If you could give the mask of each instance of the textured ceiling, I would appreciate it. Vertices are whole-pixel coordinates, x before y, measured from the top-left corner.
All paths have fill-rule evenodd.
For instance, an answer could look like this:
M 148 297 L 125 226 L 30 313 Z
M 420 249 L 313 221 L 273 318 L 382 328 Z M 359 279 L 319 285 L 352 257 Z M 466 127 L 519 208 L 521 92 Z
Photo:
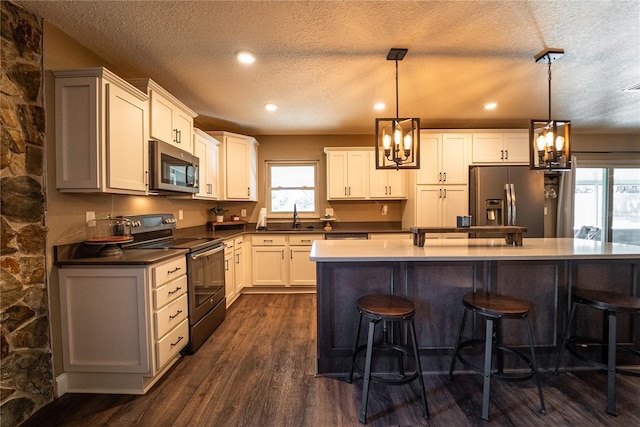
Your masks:
M 529 119 L 548 118 L 547 65 L 534 62 L 534 56 L 547 47 L 564 49 L 566 53 L 552 65 L 552 118 L 571 120 L 576 133 L 640 133 L 640 91 L 622 91 L 640 82 L 640 1 L 513 1 L 354 1 L 171 1 L 14 1 L 72 37 L 120 70 L 124 77 L 151 77 L 199 114 L 198 122 L 211 129 L 217 128 L 256 134 L 286 134 L 373 133 L 375 116 L 395 116 L 395 62 L 385 60 L 390 47 L 405 47 L 410 50 L 399 66 L 399 115 L 421 117 L 422 127 L 527 127 Z M 244 48 L 256 54 L 257 62 L 248 67 L 235 62 L 234 53 Z M 481 107 L 488 101 L 498 102 L 498 109 L 488 112 Z M 373 112 L 373 103 L 387 102 L 386 112 Z M 266 112 L 263 107 L 268 101 L 279 105 L 277 112 Z

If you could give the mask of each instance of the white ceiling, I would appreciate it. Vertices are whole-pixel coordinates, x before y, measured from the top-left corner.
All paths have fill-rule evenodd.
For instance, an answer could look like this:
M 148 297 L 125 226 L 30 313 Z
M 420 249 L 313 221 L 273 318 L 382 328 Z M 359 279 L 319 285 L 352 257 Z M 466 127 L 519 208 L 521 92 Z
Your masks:
M 409 48 L 407 56 L 399 64 L 400 116 L 421 117 L 422 127 L 440 128 L 503 127 L 527 127 L 530 119 L 544 119 L 548 117 L 547 65 L 535 63 L 534 56 L 546 48 L 564 48 L 565 55 L 552 64 L 552 118 L 571 120 L 575 133 L 640 133 L 640 91 L 622 91 L 640 83 L 640 1 L 382 1 L 15 1 L 15 2 L 45 19 L 119 69 L 124 77 L 151 77 L 199 114 L 198 122 L 208 127 L 254 134 L 372 134 L 375 116 L 395 117 L 395 62 L 385 60 L 390 47 Z M 248 67 L 235 62 L 234 53 L 244 48 L 256 54 L 257 62 Z M 388 104 L 385 113 L 374 112 L 372 105 L 382 100 Z M 492 100 L 499 104 L 495 111 L 484 111 L 483 104 Z M 263 107 L 268 101 L 280 106 L 276 112 L 266 112 Z

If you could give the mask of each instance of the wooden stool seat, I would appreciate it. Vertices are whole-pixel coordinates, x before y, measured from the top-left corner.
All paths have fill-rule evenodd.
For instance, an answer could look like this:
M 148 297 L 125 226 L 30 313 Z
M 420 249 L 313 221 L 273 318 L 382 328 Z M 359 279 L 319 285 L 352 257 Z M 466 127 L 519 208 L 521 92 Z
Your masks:
M 540 403 L 540 413 L 544 415 L 546 413 L 540 377 L 536 366 L 532 327 L 529 317 L 530 306 L 526 301 L 504 295 L 475 292 L 469 292 L 463 296 L 464 310 L 458 333 L 455 350 L 450 363 L 449 378 L 452 378 L 456 361 L 460 361 L 465 366 L 483 375 L 483 386 L 482 419 L 489 421 L 489 399 L 491 378 L 508 381 L 521 381 L 534 377 L 537 385 Z M 522 319 L 526 322 L 529 340 L 530 358 L 517 349 L 503 345 L 502 340 L 502 319 Z M 481 316 L 485 319 L 485 330 L 484 339 L 468 339 L 463 342 L 462 337 L 467 317 L 469 311 Z M 514 372 L 504 372 L 504 353 L 513 354 L 528 365 L 529 371 L 524 373 Z M 473 363 L 461 354 L 465 349 L 474 347 L 484 343 L 484 360 L 483 367 Z M 494 346 L 497 368 L 492 370 L 492 365 L 494 354 Z
M 502 295 L 478 293 L 468 293 L 463 296 L 463 304 L 469 309 L 476 311 L 485 316 L 511 318 L 526 317 L 529 313 L 529 307 L 528 303 L 522 300 Z
M 591 306 L 598 309 L 610 311 L 623 312 L 633 314 L 640 314 L 640 298 L 606 291 L 584 290 L 576 290 L 573 295 L 575 301 L 578 303 Z
M 387 320 L 401 319 L 415 315 L 415 308 L 412 302 L 404 298 L 392 295 L 378 294 L 373 295 L 367 295 L 362 297 L 357 300 L 357 304 L 358 310 L 372 316 L 379 316 L 382 320 L 389 319 Z
M 640 357 L 640 351 L 630 347 L 621 346 L 617 342 L 617 314 L 622 313 L 633 315 L 640 315 L 640 298 L 634 296 L 604 291 L 575 289 L 572 294 L 573 300 L 563 340 L 558 355 L 554 372 L 558 374 L 561 361 L 565 350 L 584 362 L 607 371 L 607 399 L 606 412 L 612 415 L 616 415 L 616 374 L 635 376 L 640 376 L 640 372 L 622 369 L 617 367 L 617 349 Z M 571 330 L 575 317 L 577 304 L 605 312 L 603 316 L 602 339 L 598 341 L 572 336 Z M 601 346 L 602 352 L 600 361 L 581 353 L 583 349 L 595 344 Z
M 428 419 L 429 415 L 423 378 L 414 324 L 415 307 L 413 303 L 407 299 L 397 296 L 385 294 L 374 294 L 360 297 L 357 301 L 357 307 L 360 314 L 352 356 L 352 362 L 348 382 L 352 383 L 354 370 L 358 370 L 363 376 L 363 386 L 361 408 L 359 421 L 365 425 L 369 388 L 371 381 L 395 385 L 405 384 L 415 380 L 419 380 L 424 417 Z M 372 372 L 372 362 L 375 351 L 385 351 L 394 355 L 397 362 L 398 373 L 389 374 L 396 368 L 389 369 L 388 365 L 384 368 L 384 372 L 378 373 Z M 359 345 L 361 327 L 363 318 L 367 319 L 368 323 L 367 342 L 363 345 Z M 407 343 L 403 344 L 401 338 L 402 333 L 401 328 L 402 323 L 408 327 L 411 348 L 411 352 Z M 414 371 L 410 373 L 405 373 L 404 356 L 412 356 L 414 363 Z M 364 369 L 357 365 L 358 355 L 366 349 Z M 382 341 L 376 339 L 376 326 L 382 322 Z

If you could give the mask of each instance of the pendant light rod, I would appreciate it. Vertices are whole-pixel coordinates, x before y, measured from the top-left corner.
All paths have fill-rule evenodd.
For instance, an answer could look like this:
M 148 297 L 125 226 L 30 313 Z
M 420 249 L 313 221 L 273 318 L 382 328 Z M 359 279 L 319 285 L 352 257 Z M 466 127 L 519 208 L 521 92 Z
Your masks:
M 395 61 L 396 73 L 396 118 L 399 118 L 399 78 L 398 65 L 398 61 L 402 61 L 409 49 L 403 48 L 391 48 L 387 56 L 387 60 L 391 60 Z
M 549 112 L 548 120 L 551 121 L 551 64 L 564 55 L 564 50 L 556 48 L 550 48 L 542 51 L 535 56 L 535 63 L 548 62 L 548 114 Z

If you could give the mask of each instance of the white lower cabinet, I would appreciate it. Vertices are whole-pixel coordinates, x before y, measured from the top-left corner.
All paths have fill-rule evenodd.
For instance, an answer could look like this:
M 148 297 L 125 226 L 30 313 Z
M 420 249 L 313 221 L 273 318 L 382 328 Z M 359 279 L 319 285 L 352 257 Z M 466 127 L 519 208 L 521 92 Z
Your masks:
M 181 255 L 161 263 L 147 266 L 66 266 L 59 269 L 60 294 L 64 375 L 64 389 L 59 392 L 143 394 L 179 359 L 179 353 L 188 341 L 188 325 L 186 259 Z
M 309 254 L 314 240 L 321 240 L 325 237 L 321 234 L 297 234 L 293 235 L 266 235 L 252 236 L 252 285 L 256 287 L 263 286 L 289 287 L 296 286 L 315 286 L 316 282 L 315 271 L 315 263 L 309 260 Z
M 242 290 L 246 284 L 246 268 L 244 242 L 243 236 L 224 240 L 224 250 L 225 288 L 226 304 L 228 308 L 240 295 Z

